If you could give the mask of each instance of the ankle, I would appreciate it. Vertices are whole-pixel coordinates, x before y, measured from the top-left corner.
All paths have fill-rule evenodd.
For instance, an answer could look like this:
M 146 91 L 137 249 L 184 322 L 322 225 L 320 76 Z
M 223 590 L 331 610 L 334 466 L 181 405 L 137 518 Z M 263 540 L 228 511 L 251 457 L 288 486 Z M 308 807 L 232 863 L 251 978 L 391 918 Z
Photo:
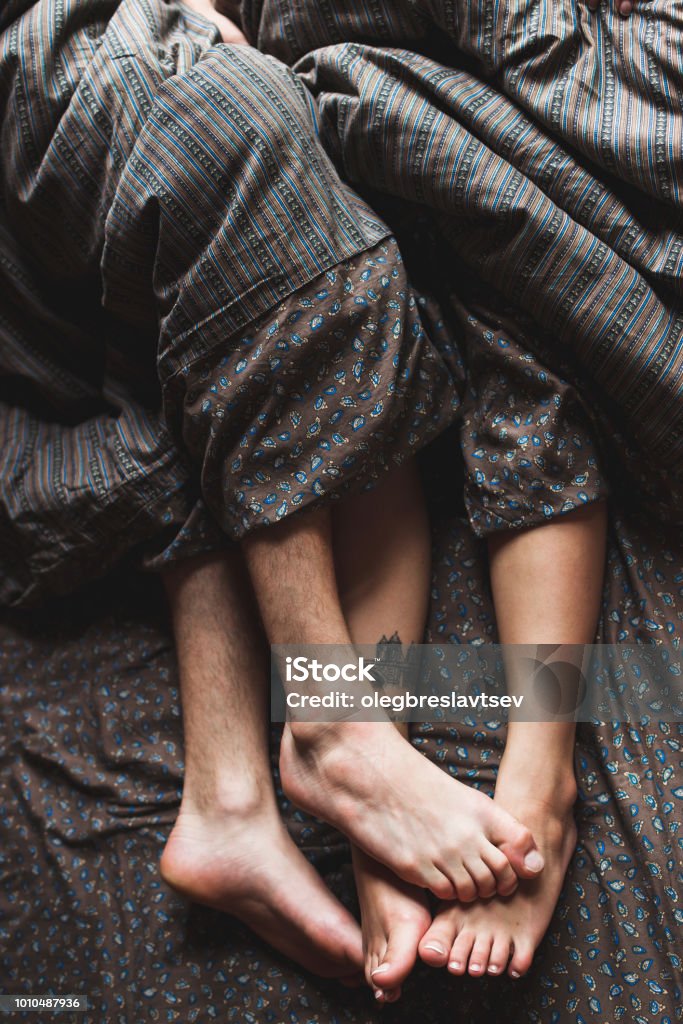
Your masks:
M 288 734 L 297 749 L 298 753 L 304 756 L 308 753 L 318 753 L 337 746 L 344 737 L 344 731 L 353 728 L 353 723 L 343 722 L 299 721 L 291 721 L 285 724 L 285 734 Z
M 188 820 L 193 817 L 224 822 L 226 818 L 249 820 L 263 816 L 275 802 L 274 792 L 270 779 L 263 781 L 245 778 L 236 782 L 234 776 L 222 779 L 205 775 L 195 780 L 191 775 L 187 775 L 184 784 L 179 817 Z
M 366 748 L 370 752 L 381 736 L 383 740 L 387 732 L 392 736 L 399 732 L 388 718 L 377 721 L 370 721 L 348 718 L 327 722 L 319 722 L 291 721 L 285 724 L 285 735 L 294 745 L 298 755 L 305 757 L 310 755 L 316 757 L 331 754 L 336 750 L 344 750 L 352 746 L 356 748 Z
M 574 772 L 573 759 L 555 763 L 533 758 L 529 756 L 518 756 L 513 752 L 509 757 L 506 750 L 499 769 L 496 791 L 513 790 L 520 799 L 524 793 L 529 801 L 545 807 L 550 816 L 563 818 L 570 814 L 578 796 L 578 789 Z

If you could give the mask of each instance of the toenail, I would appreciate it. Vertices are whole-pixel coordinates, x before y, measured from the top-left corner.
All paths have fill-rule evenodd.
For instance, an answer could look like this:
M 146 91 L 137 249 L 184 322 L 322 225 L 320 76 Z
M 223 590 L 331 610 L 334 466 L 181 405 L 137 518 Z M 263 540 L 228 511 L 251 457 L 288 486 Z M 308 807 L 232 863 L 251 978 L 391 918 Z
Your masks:
M 425 948 L 430 950 L 440 955 L 445 955 L 446 951 L 440 944 L 433 942 L 425 944 Z
M 510 973 L 512 978 L 519 978 L 520 976 L 519 972 L 515 971 L 511 971 Z
M 462 964 L 458 961 L 452 961 L 448 964 L 449 968 L 457 970 L 461 968 Z
M 544 867 L 544 861 L 542 856 L 538 850 L 531 850 L 526 856 L 524 860 L 524 864 L 527 869 L 534 872 L 539 872 Z
M 390 968 L 390 964 L 384 963 L 386 964 L 382 964 L 375 968 L 370 972 L 372 977 L 373 977 L 379 974 L 384 973 Z
M 475 972 L 479 972 L 481 969 L 481 965 L 477 964 L 470 964 L 470 971 Z
M 375 991 L 374 996 L 376 1000 L 382 1000 L 384 996 L 384 992 L 379 989 Z
M 499 973 L 498 972 L 499 968 L 495 965 L 491 965 L 488 969 L 488 973 L 493 974 Z

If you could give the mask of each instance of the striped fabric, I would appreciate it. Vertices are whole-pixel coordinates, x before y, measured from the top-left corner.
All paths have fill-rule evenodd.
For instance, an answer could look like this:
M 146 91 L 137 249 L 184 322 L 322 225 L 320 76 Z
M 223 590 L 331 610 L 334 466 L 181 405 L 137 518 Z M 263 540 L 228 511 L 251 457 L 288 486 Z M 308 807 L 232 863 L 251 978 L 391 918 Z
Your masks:
M 613 17 L 608 4 L 595 16 L 581 2 L 505 3 L 481 2 L 404 5 L 430 14 L 453 41 L 452 67 L 407 50 L 365 45 L 364 41 L 318 47 L 295 65 L 318 99 L 326 144 L 350 181 L 424 205 L 438 214 L 437 223 L 453 250 L 483 281 L 532 320 L 539 344 L 572 354 L 597 398 L 605 394 L 620 411 L 624 424 L 661 466 L 675 466 L 683 452 L 683 81 L 680 70 L 683 10 L 665 1 L 638 5 L 629 21 Z M 260 42 L 283 49 L 267 32 L 273 21 L 271 8 L 293 7 L 286 2 L 263 5 Z M 357 5 L 373 23 L 375 5 Z M 404 41 L 399 30 L 392 41 L 398 48 Z M 325 4 L 343 9 L 347 19 L 350 4 Z M 293 44 L 292 59 L 304 50 Z
M 53 590 L 67 590 L 105 569 L 152 536 L 169 544 L 199 497 L 190 492 L 188 467 L 163 423 L 149 327 L 138 327 L 139 313 L 126 321 L 111 315 L 103 306 L 101 271 L 106 219 L 121 173 L 161 82 L 175 67 L 132 57 L 139 48 L 151 51 L 154 38 L 165 32 L 178 66 L 188 68 L 215 38 L 207 26 L 188 11 L 186 21 L 151 4 L 89 3 L 85 19 L 82 4 L 13 2 L 0 11 L 0 94 L 2 105 L 0 240 L 0 533 L 3 569 L 0 593 L 5 603 L 25 603 Z M 213 526 L 201 516 L 203 541 L 210 547 Z M 150 324 L 156 319 L 151 301 Z
M 281 63 L 248 47 L 215 46 L 214 29 L 182 6 L 153 0 L 92 3 L 44 1 L 7 7 L 0 16 L 1 41 L 3 202 L 0 217 L 2 293 L 0 542 L 5 560 L 0 595 L 7 604 L 23 604 L 69 588 L 130 555 L 154 564 L 216 546 L 344 489 L 370 483 L 385 467 L 416 451 L 447 425 L 458 397 L 448 398 L 449 372 L 426 334 L 389 229 L 340 179 L 317 137 L 315 104 L 295 74 Z
M 0 13 L 0 100 L 2 104 L 0 239 L 0 498 L 1 600 L 18 605 L 73 586 L 128 556 L 153 566 L 206 549 L 374 478 L 461 417 L 471 523 L 476 531 L 529 523 L 604 493 L 589 434 L 624 432 L 616 450 L 635 481 L 634 448 L 649 471 L 636 484 L 672 515 L 681 449 L 681 155 L 680 14 L 661 1 L 639 6 L 627 22 L 568 0 L 489 2 L 242 0 L 243 28 L 259 50 L 216 45 L 215 29 L 180 3 L 157 0 L 9 0 Z M 533 388 L 508 397 L 516 412 L 501 427 L 495 389 L 505 396 L 512 350 L 519 381 L 524 360 L 540 359 Z M 481 437 L 501 451 L 488 461 L 513 460 L 514 473 L 483 472 Z M 571 436 L 580 437 L 586 460 L 560 454 Z M 554 430 L 547 429 L 547 403 L 555 406 Z M 409 258 L 410 284 L 394 235 Z

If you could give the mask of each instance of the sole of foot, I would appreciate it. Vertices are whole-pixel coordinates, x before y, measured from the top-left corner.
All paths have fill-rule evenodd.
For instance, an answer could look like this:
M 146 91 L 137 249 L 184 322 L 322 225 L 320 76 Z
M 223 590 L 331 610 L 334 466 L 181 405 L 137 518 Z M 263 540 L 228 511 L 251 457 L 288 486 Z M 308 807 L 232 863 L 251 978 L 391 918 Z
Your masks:
M 216 817 L 189 812 L 181 812 L 162 854 L 160 870 L 165 882 L 189 900 L 222 911 L 239 919 L 271 946 L 314 974 L 358 984 L 362 977 L 363 960 L 361 932 L 355 919 L 333 896 L 318 873 L 298 849 L 285 829 L 274 804 L 271 813 L 257 816 L 221 815 Z

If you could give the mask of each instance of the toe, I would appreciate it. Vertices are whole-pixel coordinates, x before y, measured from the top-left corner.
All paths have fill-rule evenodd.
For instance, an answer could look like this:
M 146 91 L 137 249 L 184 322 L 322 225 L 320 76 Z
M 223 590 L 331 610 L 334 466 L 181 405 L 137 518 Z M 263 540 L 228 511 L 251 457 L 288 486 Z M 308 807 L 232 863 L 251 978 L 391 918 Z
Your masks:
M 453 882 L 443 873 L 437 869 L 426 879 L 426 887 L 440 900 L 451 900 L 456 898 L 457 893 Z
M 494 937 L 489 957 L 487 972 L 491 975 L 501 975 L 505 971 L 510 955 L 510 941 L 508 935 L 497 935 Z
M 487 971 L 492 942 L 492 936 L 485 933 L 476 936 L 469 959 L 469 973 L 474 976 L 482 976 Z
M 473 932 L 463 929 L 456 938 L 452 946 L 448 962 L 448 970 L 452 973 L 458 975 L 463 975 L 466 971 L 471 951 L 475 940 L 475 936 Z
M 443 870 L 443 866 L 437 865 L 434 857 L 426 854 L 424 856 L 416 857 L 406 856 L 395 863 L 393 869 L 402 881 L 421 889 L 428 888 L 439 900 L 449 900 L 455 898 L 455 891 L 448 873 Z
M 383 972 L 381 968 L 383 964 L 387 945 L 385 939 L 378 937 L 377 939 L 369 941 L 366 936 L 366 948 L 364 968 L 365 978 L 368 985 L 374 990 L 382 988 L 381 977 Z M 374 981 L 375 974 L 377 974 L 377 982 Z
M 481 858 L 477 858 L 467 863 L 466 867 L 476 887 L 476 896 L 482 899 L 487 899 L 493 896 L 497 890 L 496 878 L 486 863 Z
M 457 930 L 457 908 L 449 908 L 441 911 L 434 920 L 432 924 L 419 943 L 418 950 L 421 959 L 426 963 L 435 967 L 441 967 L 445 965 Z
M 472 876 L 464 865 L 460 865 L 452 871 L 452 875 L 453 883 L 458 901 L 462 903 L 469 903 L 474 901 L 477 897 L 477 884 Z
M 395 924 L 392 928 L 384 954 L 377 966 L 370 970 L 370 979 L 373 987 L 381 987 L 390 1002 L 387 992 L 399 988 L 414 966 L 417 955 L 417 947 L 427 924 L 425 911 L 425 918 L 416 918 Z
M 508 971 L 511 977 L 518 978 L 526 974 L 531 966 L 533 960 L 534 950 L 532 946 L 521 941 L 515 941 L 514 948 Z
M 494 875 L 497 894 L 501 896 L 509 896 L 515 891 L 518 885 L 518 878 L 505 854 L 491 843 L 487 843 L 482 853 L 482 858 Z
M 520 877 L 531 878 L 536 877 L 543 868 L 544 861 L 530 830 L 506 812 L 500 812 L 496 819 L 490 838 L 495 845 L 504 853 L 516 874 Z

